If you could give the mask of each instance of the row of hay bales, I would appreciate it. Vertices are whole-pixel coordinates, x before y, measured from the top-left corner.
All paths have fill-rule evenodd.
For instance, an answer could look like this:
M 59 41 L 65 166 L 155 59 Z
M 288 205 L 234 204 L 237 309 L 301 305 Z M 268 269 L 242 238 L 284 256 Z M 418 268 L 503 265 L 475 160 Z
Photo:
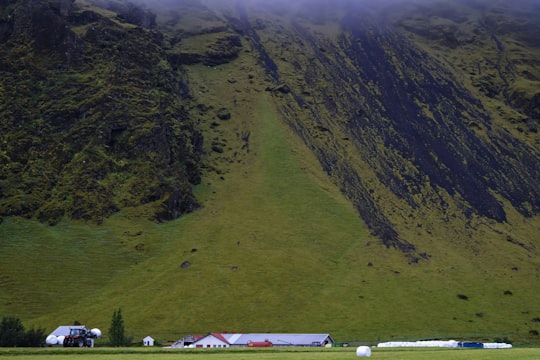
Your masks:
M 460 342 L 453 340 L 428 340 L 424 341 L 416 341 L 412 342 L 408 341 L 397 341 L 380 343 L 376 346 L 381 348 L 394 347 L 436 347 L 459 348 L 459 347 L 466 348 L 478 348 L 503 349 L 512 348 L 512 344 L 502 343 L 490 343 L 472 342 L 468 342 L 464 341 Z

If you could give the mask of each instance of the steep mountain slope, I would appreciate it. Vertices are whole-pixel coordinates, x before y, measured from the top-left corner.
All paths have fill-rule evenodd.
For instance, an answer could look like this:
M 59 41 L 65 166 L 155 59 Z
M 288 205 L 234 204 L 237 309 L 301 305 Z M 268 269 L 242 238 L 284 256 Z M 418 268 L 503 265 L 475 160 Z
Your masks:
M 36 217 L 41 221 L 55 224 L 63 217 L 99 221 L 122 208 L 147 204 L 149 216 L 159 219 L 171 219 L 198 207 L 191 193 L 191 185 L 201 181 L 198 167 L 201 137 L 181 107 L 186 86 L 166 61 L 160 42 L 161 35 L 97 12 L 86 10 L 84 2 L 74 8 L 73 1 L 34 2 L 12 1 L 5 4 L 2 37 L 2 97 L 1 107 L 3 141 L 2 146 L 2 198 L 0 202 L 0 215 Z
M 1 311 L 23 317 L 26 321 L 51 326 L 76 319 L 106 329 L 113 310 L 122 305 L 128 327 L 135 337 L 155 333 L 163 342 L 189 332 L 202 333 L 224 328 L 237 331 L 328 331 L 342 340 L 373 340 L 408 337 L 508 337 L 522 343 L 537 342 L 540 210 L 538 67 L 538 5 L 528 0 L 510 8 L 503 2 L 382 2 L 375 6 L 359 1 L 343 1 L 338 4 L 231 2 L 206 1 L 146 2 L 152 10 L 119 1 L 41 1 L 39 11 L 28 11 L 29 1 L 4 1 L 0 40 L 8 56 L 2 60 L 2 166 L 0 208 L 4 221 L 1 226 Z M 92 276 L 65 275 L 63 256 L 92 270 Z M 58 226 L 50 227 L 12 216 L 21 215 Z M 150 220 L 170 220 L 197 209 L 175 221 L 157 224 Z M 28 286 L 37 272 L 39 285 Z M 92 220 L 87 225 L 70 219 Z
M 393 223 L 405 214 L 405 227 L 416 227 L 428 208 L 435 210 L 452 228 L 464 222 L 469 225 L 478 218 L 490 219 L 501 225 L 508 220 L 500 196 L 524 217 L 534 216 L 539 210 L 538 185 L 539 174 L 536 124 L 539 118 L 529 111 L 530 134 L 534 141 L 522 142 L 510 133 L 493 124 L 492 118 L 480 101 L 444 64 L 415 46 L 400 33 L 375 16 L 363 12 L 364 7 L 351 8 L 341 20 L 340 33 L 324 33 L 325 22 L 313 29 L 314 20 L 293 16 L 261 21 L 261 35 L 251 38 L 257 48 L 265 45 L 262 58 L 272 79 L 288 90 L 280 98 L 279 105 L 291 125 L 318 156 L 323 167 L 357 207 L 363 219 L 386 244 L 408 251 L 414 250 L 414 246 Z M 391 195 L 393 206 L 380 206 L 376 198 Z M 245 32 L 251 32 L 249 21 L 244 19 Z M 521 110 L 525 118 L 528 110 L 513 107 L 512 111 Z

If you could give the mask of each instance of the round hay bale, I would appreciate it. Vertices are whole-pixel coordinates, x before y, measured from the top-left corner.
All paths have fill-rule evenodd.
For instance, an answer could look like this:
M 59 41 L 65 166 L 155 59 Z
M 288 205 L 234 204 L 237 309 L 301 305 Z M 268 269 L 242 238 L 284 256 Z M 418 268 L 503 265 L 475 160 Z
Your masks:
M 46 344 L 51 345 L 57 345 L 58 343 L 58 338 L 54 335 L 50 334 L 52 335 L 47 336 L 46 340 Z
M 356 356 L 359 357 L 370 357 L 371 355 L 371 349 L 367 346 L 359 346 L 356 350 Z

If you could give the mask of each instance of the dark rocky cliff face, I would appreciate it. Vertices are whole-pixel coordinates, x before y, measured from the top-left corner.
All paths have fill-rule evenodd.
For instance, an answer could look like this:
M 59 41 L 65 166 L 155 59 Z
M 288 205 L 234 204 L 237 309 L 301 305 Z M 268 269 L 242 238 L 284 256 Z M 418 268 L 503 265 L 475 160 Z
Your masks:
M 17 215 L 32 217 L 54 224 L 63 217 L 98 221 L 125 207 L 148 206 L 148 217 L 160 220 L 171 219 L 198 208 L 190 187 L 200 181 L 198 166 L 202 136 L 195 128 L 183 108 L 187 87 L 180 73 L 173 71 L 165 59 L 161 33 L 129 25 L 146 21 L 131 21 L 129 14 L 143 14 L 130 8 L 127 15 L 110 19 L 70 1 L 28 1 L 9 1 L 2 8 L 0 44 L 3 56 L 0 60 L 1 82 L 0 105 L 2 141 L 0 148 L 2 172 L 0 178 L 0 215 L 5 216 Z
M 289 17 L 280 15 L 269 7 L 266 19 L 254 21 L 248 17 L 249 7 L 238 6 L 238 20 L 242 24 L 241 33 L 248 38 L 268 76 L 275 84 L 273 92 L 291 126 L 318 157 L 322 166 L 357 208 L 362 218 L 385 244 L 409 252 L 415 252 L 413 241 L 404 237 L 402 228 L 416 224 L 421 228 L 426 209 L 432 209 L 451 226 L 456 227 L 455 218 L 462 217 L 466 228 L 473 218 L 483 218 L 503 223 L 508 220 L 504 203 L 508 202 L 524 217 L 536 216 L 540 209 L 540 175 L 537 128 L 539 120 L 535 103 L 539 91 L 521 92 L 519 102 L 507 96 L 520 86 L 520 81 L 535 78 L 530 72 L 517 73 L 514 68 L 524 61 L 509 58 L 499 37 L 524 33 L 513 28 L 503 31 L 493 24 L 485 25 L 487 14 L 469 19 L 467 13 L 476 8 L 439 8 L 437 15 L 432 14 L 436 9 L 425 4 L 418 8 L 386 9 L 383 13 L 366 11 L 366 7 L 353 5 L 341 13 L 302 12 Z M 403 28 L 415 16 L 423 16 L 436 22 L 433 16 L 451 18 L 457 23 L 447 27 L 415 28 L 416 38 Z M 467 56 L 462 51 L 481 51 L 491 45 L 495 58 L 465 57 L 463 69 L 456 69 L 443 55 L 454 48 L 453 56 Z M 525 119 L 523 125 L 512 127 L 512 119 L 502 125 L 495 120 L 504 111 L 512 112 Z M 474 61 L 482 62 L 475 73 L 463 74 Z M 460 31 L 459 22 L 470 22 L 471 34 Z M 493 110 L 486 98 L 498 97 L 501 103 Z M 385 204 L 382 200 L 390 194 L 396 199 L 394 204 Z M 332 30 L 331 25 L 338 18 L 339 30 Z M 466 75 L 471 76 L 471 83 L 461 80 Z M 418 27 L 422 24 L 419 20 L 413 24 Z

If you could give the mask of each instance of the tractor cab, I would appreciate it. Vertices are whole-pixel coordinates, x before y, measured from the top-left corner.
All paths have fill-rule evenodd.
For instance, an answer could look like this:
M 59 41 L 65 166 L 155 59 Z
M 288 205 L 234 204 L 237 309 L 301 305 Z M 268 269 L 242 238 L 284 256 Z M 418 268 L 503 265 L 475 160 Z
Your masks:
M 70 329 L 70 336 L 73 337 L 83 336 L 86 335 L 86 330 L 82 328 L 74 328 Z

